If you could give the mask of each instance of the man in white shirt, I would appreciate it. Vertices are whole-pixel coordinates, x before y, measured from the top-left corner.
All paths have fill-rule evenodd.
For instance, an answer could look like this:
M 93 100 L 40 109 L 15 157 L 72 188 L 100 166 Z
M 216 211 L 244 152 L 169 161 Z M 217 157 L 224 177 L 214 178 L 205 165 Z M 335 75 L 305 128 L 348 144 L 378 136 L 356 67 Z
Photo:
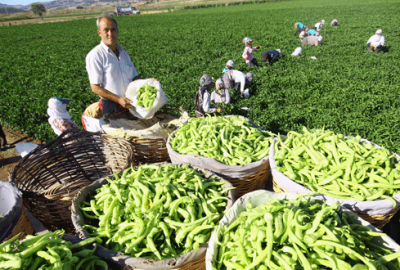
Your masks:
M 371 36 L 367 42 L 368 47 L 368 51 L 374 51 L 375 53 L 379 53 L 383 48 L 383 47 L 385 44 L 385 39 L 383 35 L 382 37 L 382 29 L 378 29 L 375 34 L 376 35 Z
M 133 107 L 130 100 L 125 97 L 125 92 L 130 82 L 139 78 L 138 73 L 133 64 L 128 53 L 117 43 L 118 39 L 118 26 L 116 20 L 106 14 L 98 18 L 96 22 L 98 28 L 97 32 L 101 38 L 101 43 L 91 50 L 86 57 L 86 67 L 89 77 L 90 84 L 92 92 L 100 96 L 102 100 L 103 111 L 103 115 L 111 113 L 122 107 L 128 109 Z

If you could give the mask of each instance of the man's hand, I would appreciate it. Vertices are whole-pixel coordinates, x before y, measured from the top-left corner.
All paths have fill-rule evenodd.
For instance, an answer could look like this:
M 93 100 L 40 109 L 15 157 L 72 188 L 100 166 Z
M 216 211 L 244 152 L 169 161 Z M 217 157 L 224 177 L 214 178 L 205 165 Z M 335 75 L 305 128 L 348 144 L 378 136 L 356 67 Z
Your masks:
M 217 112 L 220 113 L 222 113 L 222 108 L 217 108 Z
M 127 108 L 127 109 L 135 107 L 130 103 L 133 102 L 129 99 L 125 97 L 119 97 L 118 102 L 123 108 Z
M 259 49 L 261 47 L 257 46 L 256 45 L 255 49 Z

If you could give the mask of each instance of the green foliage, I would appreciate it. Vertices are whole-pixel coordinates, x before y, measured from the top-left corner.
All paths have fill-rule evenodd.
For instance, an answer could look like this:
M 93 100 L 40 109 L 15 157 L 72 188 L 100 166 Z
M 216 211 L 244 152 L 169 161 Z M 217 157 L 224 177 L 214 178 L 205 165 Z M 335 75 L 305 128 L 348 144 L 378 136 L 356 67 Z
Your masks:
M 400 152 L 398 137 L 400 110 L 400 67 L 398 63 L 400 56 L 400 37 L 395 25 L 400 9 L 397 0 L 338 0 L 333 2 L 328 0 L 270 2 L 258 4 L 229 6 L 155 14 L 147 16 L 122 16 L 117 18 L 119 29 L 119 43 L 127 50 L 142 78 L 155 78 L 160 81 L 170 103 L 180 105 L 194 117 L 194 97 L 199 85 L 199 79 L 205 73 L 217 79 L 229 58 L 235 61 L 235 69 L 254 73 L 254 83 L 250 88 L 251 98 L 241 99 L 236 91 L 232 91 L 232 104 L 224 107 L 224 113 L 244 115 L 257 124 L 275 133 L 286 133 L 291 130 L 297 131 L 302 125 L 312 128 L 326 127 L 337 133 L 348 135 L 358 135 L 394 151 Z M 55 136 L 47 121 L 47 100 L 54 96 L 71 98 L 68 108 L 73 120 L 79 124 L 81 114 L 88 105 L 97 101 L 98 97 L 91 92 L 85 65 L 85 55 L 100 42 L 94 19 L 66 22 L 8 27 L 2 29 L 3 44 L 18 44 L 18 46 L 3 46 L 0 55 L 0 122 L 6 127 L 12 127 L 46 141 Z M 328 23 L 320 31 L 325 40 L 318 46 L 306 46 L 298 59 L 290 55 L 301 43 L 294 33 L 293 25 L 296 20 L 312 26 L 323 19 Z M 260 68 L 248 68 L 241 56 L 244 48 L 242 40 L 246 35 L 253 39 L 253 45 L 262 47 L 254 54 L 260 64 L 262 51 L 278 48 L 282 49 L 282 56 L 276 63 Z M 367 52 L 366 41 L 379 27 L 383 30 L 389 52 L 376 54 Z M 330 27 L 329 22 L 335 18 L 339 20 L 339 27 Z M 316 56 L 317 60 L 312 60 L 310 56 Z M 242 107 L 251 108 L 247 112 Z
M 46 13 L 46 10 L 43 4 L 32 4 L 30 9 L 34 14 L 38 15 L 42 18 L 43 13 Z

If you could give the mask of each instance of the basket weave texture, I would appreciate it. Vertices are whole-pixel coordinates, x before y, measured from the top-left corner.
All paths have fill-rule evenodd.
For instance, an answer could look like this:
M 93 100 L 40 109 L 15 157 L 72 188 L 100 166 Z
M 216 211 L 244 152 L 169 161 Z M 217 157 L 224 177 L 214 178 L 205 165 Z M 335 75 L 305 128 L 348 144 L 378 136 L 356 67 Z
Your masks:
M 170 162 L 170 160 L 167 149 L 166 144 L 166 139 L 152 139 L 135 137 L 128 140 L 132 145 L 133 149 L 134 161 L 134 165 L 144 164 L 149 163 Z M 155 116 L 163 114 L 166 114 L 174 118 L 178 119 L 185 111 L 181 106 L 167 104 L 156 113 Z M 107 123 L 107 119 L 117 119 L 121 118 L 132 119 L 132 115 L 127 111 L 115 111 L 117 112 L 107 115 L 105 120 Z
M 270 173 L 270 167 L 269 160 L 266 162 L 267 166 L 263 169 L 254 173 L 254 174 L 249 176 L 238 179 L 230 179 L 225 176 L 220 176 L 223 177 L 227 180 L 236 188 L 235 191 L 235 198 L 237 199 L 239 198 L 243 195 L 256 190 L 265 189 L 266 184 Z
M 374 214 L 376 215 L 369 214 L 362 212 L 356 212 L 351 209 L 350 210 L 354 212 L 356 214 L 363 219 L 367 221 L 372 225 L 379 229 L 382 229 L 386 224 L 390 222 L 391 219 L 396 213 L 399 209 L 400 208 L 400 204 L 398 204 L 396 208 L 394 208 L 391 212 L 384 214 Z M 291 193 L 290 191 L 281 187 L 273 177 L 273 191 L 279 193 Z
M 174 269 L 175 270 L 206 270 L 205 257 L 206 253 L 204 253 L 204 255 L 198 260 L 187 264 L 182 267 Z M 112 264 L 110 269 L 113 270 L 141 270 L 137 268 L 131 268 L 133 267 L 129 266 L 124 267 L 113 264 Z
M 19 237 L 18 238 L 19 240 L 23 240 L 28 235 L 33 235 L 35 232 L 33 225 L 30 220 L 26 212 L 26 211 L 25 207 L 22 207 L 21 215 L 16 225 L 13 230 L 8 236 L 5 240 L 11 239 L 13 237 L 19 233 L 21 233 Z
M 133 152 L 130 143 L 123 139 L 104 134 L 88 132 L 84 130 L 67 130 L 51 142 L 35 149 L 21 160 L 15 167 L 11 175 L 11 179 L 23 193 L 23 204 L 45 227 L 51 230 L 63 229 L 70 233 L 75 231 L 72 223 L 70 207 L 73 199 L 80 189 L 105 175 L 125 169 L 131 165 L 133 157 Z

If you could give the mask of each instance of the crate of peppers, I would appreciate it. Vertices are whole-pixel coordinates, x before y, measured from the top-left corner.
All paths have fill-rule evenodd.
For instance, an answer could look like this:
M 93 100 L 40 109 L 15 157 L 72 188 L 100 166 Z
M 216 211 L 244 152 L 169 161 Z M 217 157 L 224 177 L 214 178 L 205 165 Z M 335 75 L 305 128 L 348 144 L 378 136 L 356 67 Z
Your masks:
M 192 118 L 178 129 L 172 133 L 167 142 L 167 148 L 172 163 L 183 164 L 189 164 L 210 170 L 231 182 L 236 187 L 235 194 L 237 199 L 248 192 L 264 188 L 270 171 L 269 158 L 269 152 L 270 146 L 275 134 L 265 130 L 259 127 L 248 119 L 241 116 L 217 116 L 213 117 L 208 117 Z
M 339 202 L 378 228 L 382 228 L 398 210 L 400 206 L 400 164 L 398 164 L 398 156 L 388 150 L 360 137 L 347 137 L 329 130 L 320 129 L 308 130 L 304 127 L 302 132 L 290 132 L 285 136 L 276 137 L 271 146 L 270 157 L 273 179 L 274 191 L 279 192 L 308 193 L 314 192 L 322 195 L 324 199 Z
M 233 204 L 234 188 L 231 184 L 212 173 L 205 170 L 185 165 L 176 165 L 166 163 L 145 165 L 130 168 L 120 173 L 99 180 L 81 190 L 73 202 L 72 209 L 72 219 L 79 236 L 84 239 L 91 237 L 99 237 L 103 242 L 96 250 L 96 254 L 126 269 L 191 269 L 201 266 L 205 267 L 204 258 L 207 244 L 212 232 L 225 212 Z
M 306 269 L 371 270 L 400 269 L 400 247 L 389 237 L 347 209 L 341 207 L 338 203 L 315 199 L 307 194 L 298 195 L 291 193 L 276 193 L 264 190 L 249 193 L 241 197 L 224 216 L 219 225 L 212 234 L 206 256 L 206 269 L 210 270 L 291 269 Z

